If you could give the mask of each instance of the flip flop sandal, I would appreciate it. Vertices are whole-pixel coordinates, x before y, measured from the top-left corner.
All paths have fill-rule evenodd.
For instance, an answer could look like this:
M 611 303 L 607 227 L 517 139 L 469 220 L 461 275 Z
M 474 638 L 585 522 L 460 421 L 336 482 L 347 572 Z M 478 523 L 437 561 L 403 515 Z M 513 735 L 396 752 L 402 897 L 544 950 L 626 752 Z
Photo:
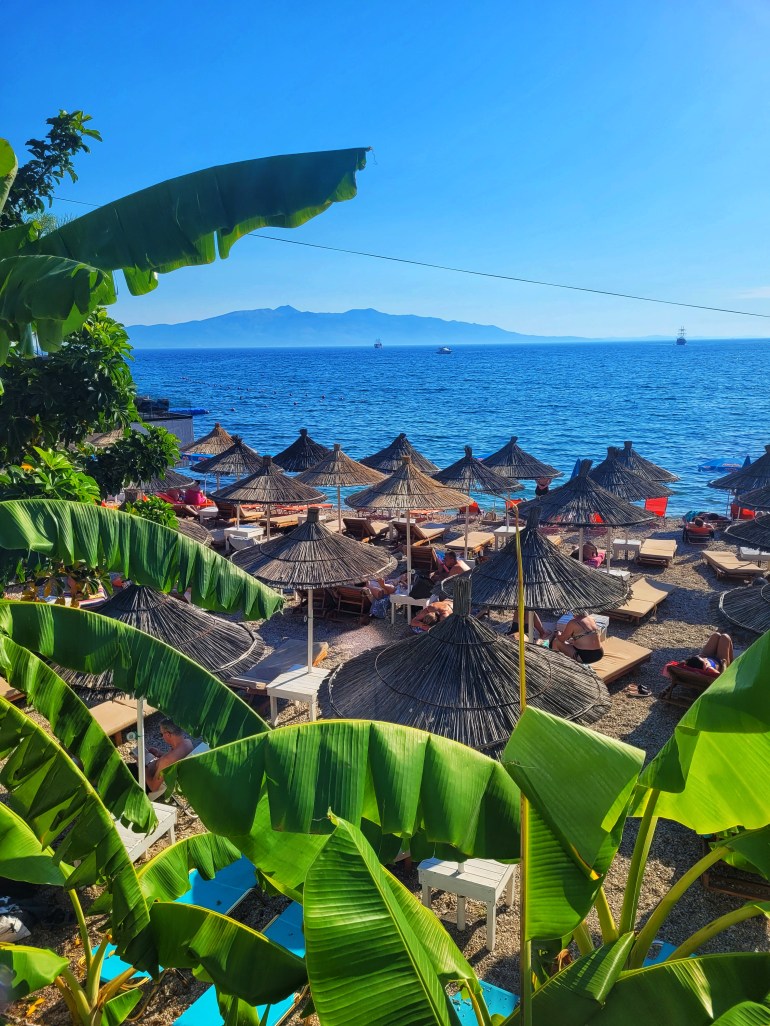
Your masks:
M 625 689 L 627 694 L 631 697 L 650 697 L 652 693 L 649 687 L 642 685 L 631 684 Z

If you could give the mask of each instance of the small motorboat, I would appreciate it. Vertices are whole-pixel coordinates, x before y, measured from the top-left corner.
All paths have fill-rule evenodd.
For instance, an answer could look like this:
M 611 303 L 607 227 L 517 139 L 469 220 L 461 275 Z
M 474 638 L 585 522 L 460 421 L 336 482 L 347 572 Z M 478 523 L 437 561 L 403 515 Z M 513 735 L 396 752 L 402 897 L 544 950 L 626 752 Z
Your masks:
M 452 351 L 450 347 L 446 346 L 442 346 L 437 349 L 437 354 L 442 355 L 451 354 Z

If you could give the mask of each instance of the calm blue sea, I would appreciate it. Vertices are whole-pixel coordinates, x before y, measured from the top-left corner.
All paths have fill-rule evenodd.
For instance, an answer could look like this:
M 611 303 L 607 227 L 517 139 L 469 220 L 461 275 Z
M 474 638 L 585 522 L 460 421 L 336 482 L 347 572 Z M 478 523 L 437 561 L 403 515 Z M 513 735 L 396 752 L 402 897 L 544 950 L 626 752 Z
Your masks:
M 277 349 L 208 349 L 135 351 L 134 375 L 141 392 L 170 399 L 172 406 L 201 406 L 211 411 L 195 420 L 196 436 L 208 431 L 216 419 L 262 453 L 273 454 L 292 442 L 304 426 L 315 440 L 329 446 L 338 441 L 352 458 L 366 457 L 389 443 L 399 431 L 406 431 L 413 444 L 441 468 L 460 458 L 467 443 L 480 458 L 496 450 L 515 434 L 524 449 L 570 474 L 577 458 L 603 459 L 608 444 L 619 445 L 630 438 L 640 453 L 681 476 L 668 510 L 677 514 L 696 507 L 723 509 L 726 494 L 706 487 L 711 475 L 697 472 L 698 464 L 713 456 L 757 457 L 770 440 L 770 343 L 759 341 L 706 341 L 677 347 L 671 343 L 549 343 L 453 347 L 452 355 L 438 355 L 432 347 Z

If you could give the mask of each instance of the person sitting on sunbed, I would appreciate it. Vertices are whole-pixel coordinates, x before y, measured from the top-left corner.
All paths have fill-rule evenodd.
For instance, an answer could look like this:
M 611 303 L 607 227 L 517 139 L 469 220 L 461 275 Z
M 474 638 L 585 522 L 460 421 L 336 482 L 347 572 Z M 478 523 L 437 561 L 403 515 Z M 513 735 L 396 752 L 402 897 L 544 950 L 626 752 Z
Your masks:
M 444 599 L 430 603 L 415 616 L 410 622 L 410 626 L 415 633 L 429 630 L 437 623 L 445 619 L 453 613 L 453 601 Z
M 439 568 L 431 576 L 431 581 L 435 582 L 439 582 L 449 577 L 457 575 L 466 572 L 470 569 L 469 565 L 457 557 L 456 553 L 450 550 L 446 552 L 443 560 L 439 560 Z
M 157 747 L 149 746 L 146 751 L 145 782 L 145 789 L 149 793 L 159 790 L 163 785 L 162 771 L 169 766 L 183 759 L 191 753 L 194 747 L 193 742 L 185 732 L 170 719 L 162 719 L 160 726 L 161 739 L 169 746 L 169 750 L 164 754 Z M 129 769 L 138 778 L 138 767 L 134 764 L 130 764 Z
M 397 583 L 386 582 L 383 577 L 368 579 L 366 587 L 369 592 L 372 602 L 370 613 L 371 616 L 377 618 L 383 618 L 387 616 L 390 605 L 390 595 L 394 594 L 397 590 Z
M 583 563 L 592 566 L 597 567 L 601 566 L 604 561 L 605 553 L 601 551 L 590 540 L 583 543 Z M 575 547 L 570 554 L 571 558 L 578 560 L 580 558 L 579 547 Z
M 697 654 L 672 665 L 698 670 L 718 676 L 730 665 L 734 658 L 733 643 L 730 635 L 715 630 L 709 637 L 704 645 Z
M 541 645 L 548 639 L 549 634 L 545 629 L 539 615 L 533 611 L 533 623 L 535 638 L 535 643 Z M 518 629 L 519 624 L 518 617 L 518 612 L 516 611 L 510 628 L 506 633 L 517 641 L 519 636 Z M 529 626 L 529 611 L 525 609 L 524 613 L 525 633 L 528 634 Z
M 595 663 L 602 659 L 604 652 L 601 642 L 600 629 L 594 618 L 581 610 L 574 610 L 572 619 L 552 638 L 550 645 L 552 650 L 559 652 L 586 664 Z

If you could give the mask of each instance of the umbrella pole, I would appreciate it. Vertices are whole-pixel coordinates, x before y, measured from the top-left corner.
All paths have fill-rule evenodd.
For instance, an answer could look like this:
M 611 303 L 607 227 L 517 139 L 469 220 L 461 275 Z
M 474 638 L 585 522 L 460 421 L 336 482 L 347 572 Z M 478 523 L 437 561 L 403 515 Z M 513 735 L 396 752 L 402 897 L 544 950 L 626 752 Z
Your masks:
M 217 472 L 215 476 L 216 480 L 216 486 L 218 492 L 220 488 L 220 485 L 221 475 Z
M 583 560 L 584 534 L 584 528 L 581 526 L 579 529 L 579 545 L 578 549 L 579 555 L 579 561 L 582 566 Z
M 509 508 L 511 492 L 508 492 L 506 497 L 505 504 L 505 525 L 507 529 L 510 525 L 510 513 Z M 506 543 L 508 540 L 507 534 L 506 536 Z
M 535 643 L 535 639 L 534 634 L 535 630 L 534 619 L 534 611 L 530 610 L 528 613 L 528 638 L 530 643 L 533 644 Z
M 411 531 L 410 510 L 406 509 L 406 556 L 407 566 L 406 570 L 407 576 L 407 585 L 408 591 L 411 591 Z
M 313 642 L 314 622 L 313 599 L 313 587 L 307 589 L 308 615 L 308 627 L 307 650 L 307 665 L 308 673 L 313 669 Z
M 607 533 L 607 557 L 606 561 L 608 570 L 612 569 L 611 568 L 612 551 L 613 537 L 613 531 L 611 526 L 608 526 Z
M 341 487 L 338 483 L 337 490 L 337 495 L 338 517 L 338 533 L 342 534 L 342 527 L 341 504 Z
M 236 502 L 236 527 L 239 527 L 240 523 L 240 510 L 241 506 L 240 502 Z
M 464 559 L 468 559 L 468 544 L 469 522 L 469 516 L 470 496 L 466 505 L 465 516 L 465 525 L 464 548 Z
M 269 543 L 270 539 L 271 504 L 267 502 L 266 507 L 267 514 L 266 525 L 266 539 Z
M 146 786 L 146 756 L 144 726 L 144 703 L 143 698 L 137 698 L 137 748 L 138 778 L 139 786 L 144 793 Z

